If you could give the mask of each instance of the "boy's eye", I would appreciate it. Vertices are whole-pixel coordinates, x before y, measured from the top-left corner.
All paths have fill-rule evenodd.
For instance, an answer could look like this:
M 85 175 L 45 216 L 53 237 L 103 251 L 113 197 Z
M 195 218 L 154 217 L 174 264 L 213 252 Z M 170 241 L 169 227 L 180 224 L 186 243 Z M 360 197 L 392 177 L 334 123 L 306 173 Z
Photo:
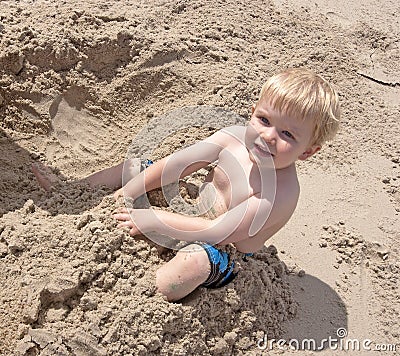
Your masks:
M 261 117 L 260 119 L 265 125 L 269 125 L 270 123 L 268 119 L 264 117 Z
M 294 136 L 288 131 L 283 131 L 283 134 L 289 138 L 294 139 Z

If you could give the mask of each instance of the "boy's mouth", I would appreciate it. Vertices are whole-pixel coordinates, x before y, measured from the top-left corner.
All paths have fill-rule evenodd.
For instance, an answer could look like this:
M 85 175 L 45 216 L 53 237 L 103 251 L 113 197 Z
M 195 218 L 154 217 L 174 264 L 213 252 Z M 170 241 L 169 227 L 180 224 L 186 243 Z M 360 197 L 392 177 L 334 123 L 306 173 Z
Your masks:
M 261 146 L 255 143 L 254 146 L 259 154 L 266 157 L 270 156 L 274 157 L 274 155 L 270 152 L 268 148 L 261 147 Z

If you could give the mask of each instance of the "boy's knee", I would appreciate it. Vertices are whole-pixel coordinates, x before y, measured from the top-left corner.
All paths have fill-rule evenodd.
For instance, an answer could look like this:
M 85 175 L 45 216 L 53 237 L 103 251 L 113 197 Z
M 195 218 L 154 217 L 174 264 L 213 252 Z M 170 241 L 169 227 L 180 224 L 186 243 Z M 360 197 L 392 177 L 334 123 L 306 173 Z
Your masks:
M 170 295 L 170 288 L 168 288 L 168 282 L 164 279 L 162 268 L 160 268 L 156 271 L 155 282 L 156 288 L 158 292 L 164 295 L 169 301 L 171 300 Z
M 140 173 L 141 169 L 140 159 L 138 158 L 130 158 L 123 162 L 123 176 L 125 184 L 127 182 L 136 176 Z
M 169 301 L 178 300 L 193 290 L 207 279 L 210 271 L 210 266 L 207 253 L 202 248 L 197 245 L 189 245 L 183 249 L 179 250 L 176 256 L 166 264 L 158 269 L 156 273 L 156 286 L 158 291 L 165 296 Z
M 161 268 L 156 271 L 156 278 L 155 283 L 157 291 L 163 295 L 168 301 L 176 301 L 182 298 L 187 293 L 184 293 L 184 287 L 183 283 L 169 275 L 166 274 L 164 270 Z

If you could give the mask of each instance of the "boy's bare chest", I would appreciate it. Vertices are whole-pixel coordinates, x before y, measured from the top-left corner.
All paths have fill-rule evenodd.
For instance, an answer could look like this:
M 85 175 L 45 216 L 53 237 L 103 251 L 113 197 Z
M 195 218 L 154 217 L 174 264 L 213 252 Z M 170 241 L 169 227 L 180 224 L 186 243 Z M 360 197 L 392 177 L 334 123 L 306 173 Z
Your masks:
M 254 170 L 253 165 L 248 157 L 248 151 L 244 148 L 223 150 L 219 157 L 218 164 L 206 179 L 215 187 L 216 199 L 222 200 L 227 209 L 231 209 L 250 197 L 260 191 L 260 179 L 258 174 Z

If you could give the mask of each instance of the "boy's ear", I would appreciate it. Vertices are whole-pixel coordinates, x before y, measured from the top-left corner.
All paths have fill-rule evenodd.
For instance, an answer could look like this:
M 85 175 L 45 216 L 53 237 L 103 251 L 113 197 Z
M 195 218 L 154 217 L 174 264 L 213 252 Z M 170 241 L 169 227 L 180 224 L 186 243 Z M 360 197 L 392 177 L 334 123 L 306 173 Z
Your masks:
M 297 158 L 300 160 L 305 160 L 313 155 L 321 149 L 321 146 L 319 145 L 314 145 L 310 147 Z
M 255 110 L 256 106 L 256 104 L 253 104 L 251 108 L 251 113 L 253 114 Z

